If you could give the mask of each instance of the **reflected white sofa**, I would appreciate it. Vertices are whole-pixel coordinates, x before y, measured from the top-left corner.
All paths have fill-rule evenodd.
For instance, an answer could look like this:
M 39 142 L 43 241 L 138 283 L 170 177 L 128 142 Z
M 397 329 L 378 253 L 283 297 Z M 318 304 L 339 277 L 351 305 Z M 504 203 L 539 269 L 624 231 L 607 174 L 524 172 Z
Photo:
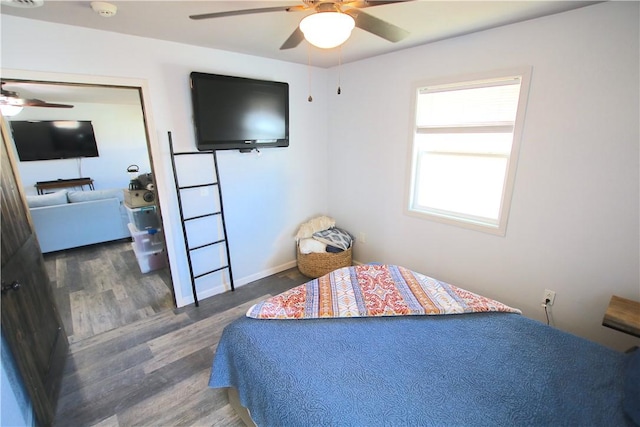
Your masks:
M 41 249 L 45 253 L 132 237 L 128 228 L 128 216 L 123 204 L 123 189 L 110 189 L 108 190 L 80 191 L 70 191 L 64 190 L 49 194 L 27 196 L 27 202 Z

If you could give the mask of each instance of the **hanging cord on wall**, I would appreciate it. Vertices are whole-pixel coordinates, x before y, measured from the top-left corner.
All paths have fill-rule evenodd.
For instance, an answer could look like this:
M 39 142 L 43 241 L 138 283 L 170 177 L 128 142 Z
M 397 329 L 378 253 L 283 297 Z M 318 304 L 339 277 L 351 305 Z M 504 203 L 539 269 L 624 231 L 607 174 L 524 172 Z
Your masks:
M 311 47 L 309 43 L 307 43 L 308 57 L 308 62 L 307 66 L 308 70 L 308 85 L 309 91 L 308 102 L 312 102 L 313 100 L 311 93 Z
M 548 308 L 546 304 L 545 303 L 544 310 L 545 308 L 545 312 L 547 323 L 547 325 L 550 325 L 550 321 L 549 317 Z
M 77 161 L 78 173 L 78 177 L 81 178 L 83 177 L 82 172 L 82 158 L 78 156 Z
M 548 308 L 549 308 L 550 299 L 547 298 L 543 304 L 542 305 L 545 311 L 547 325 L 550 325 L 550 320 Z
M 341 66 L 342 50 L 342 46 L 339 46 L 338 70 L 338 79 L 337 94 L 340 95 L 341 93 Z

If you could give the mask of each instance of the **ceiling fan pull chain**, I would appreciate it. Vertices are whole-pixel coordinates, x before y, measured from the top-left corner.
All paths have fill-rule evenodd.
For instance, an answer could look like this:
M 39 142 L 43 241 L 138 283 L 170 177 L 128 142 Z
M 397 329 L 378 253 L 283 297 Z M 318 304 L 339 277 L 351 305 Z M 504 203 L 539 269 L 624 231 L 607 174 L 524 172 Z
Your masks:
M 342 52 L 342 48 L 340 45 L 338 49 L 339 51 L 338 70 L 338 81 L 337 94 L 340 95 L 341 93 L 341 64 Z
M 308 70 L 308 85 L 309 91 L 308 102 L 312 102 L 313 100 L 311 93 L 311 49 L 309 44 L 307 44 L 308 56 L 308 62 L 307 66 Z

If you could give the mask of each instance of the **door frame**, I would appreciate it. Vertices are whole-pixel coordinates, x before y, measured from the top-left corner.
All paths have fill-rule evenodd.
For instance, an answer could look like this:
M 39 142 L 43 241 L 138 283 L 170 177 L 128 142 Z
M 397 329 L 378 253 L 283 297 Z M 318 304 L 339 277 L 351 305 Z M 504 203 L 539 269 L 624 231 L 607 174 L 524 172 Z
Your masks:
M 150 130 L 156 129 L 151 110 L 151 101 L 149 97 L 149 89 L 147 80 L 138 78 L 102 76 L 84 75 L 2 68 L 0 71 L 3 79 L 35 83 L 76 85 L 83 86 L 101 86 L 137 90 L 139 94 L 147 143 L 147 150 L 150 160 L 151 172 L 157 181 L 163 181 L 165 176 L 162 172 L 164 168 L 161 162 L 162 153 L 158 151 L 159 143 L 156 133 Z M 158 211 L 164 230 L 165 247 L 169 248 L 166 243 L 170 228 L 165 226 L 164 222 L 165 218 L 162 214 L 162 201 L 161 188 L 170 188 L 170 186 L 159 185 L 156 181 L 157 202 Z M 171 266 L 171 258 L 167 250 L 169 272 L 172 284 L 170 288 L 174 308 L 177 308 L 176 292 L 177 288 L 176 269 Z M 15 165 L 16 178 L 22 183 L 16 163 Z M 30 215 L 28 215 L 30 223 L 33 229 L 33 224 Z M 26 204 L 23 191 L 23 202 Z

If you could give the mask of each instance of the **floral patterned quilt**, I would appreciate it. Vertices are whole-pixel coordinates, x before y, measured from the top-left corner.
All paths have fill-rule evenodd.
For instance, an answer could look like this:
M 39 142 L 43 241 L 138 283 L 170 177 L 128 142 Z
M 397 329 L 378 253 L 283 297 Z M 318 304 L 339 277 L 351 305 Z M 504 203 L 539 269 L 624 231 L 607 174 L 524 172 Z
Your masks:
M 512 308 L 499 302 L 396 265 L 360 265 L 339 269 L 256 304 L 248 310 L 247 317 L 259 319 L 293 319 L 424 315 L 438 315 L 496 311 L 521 314 L 520 310 Z

